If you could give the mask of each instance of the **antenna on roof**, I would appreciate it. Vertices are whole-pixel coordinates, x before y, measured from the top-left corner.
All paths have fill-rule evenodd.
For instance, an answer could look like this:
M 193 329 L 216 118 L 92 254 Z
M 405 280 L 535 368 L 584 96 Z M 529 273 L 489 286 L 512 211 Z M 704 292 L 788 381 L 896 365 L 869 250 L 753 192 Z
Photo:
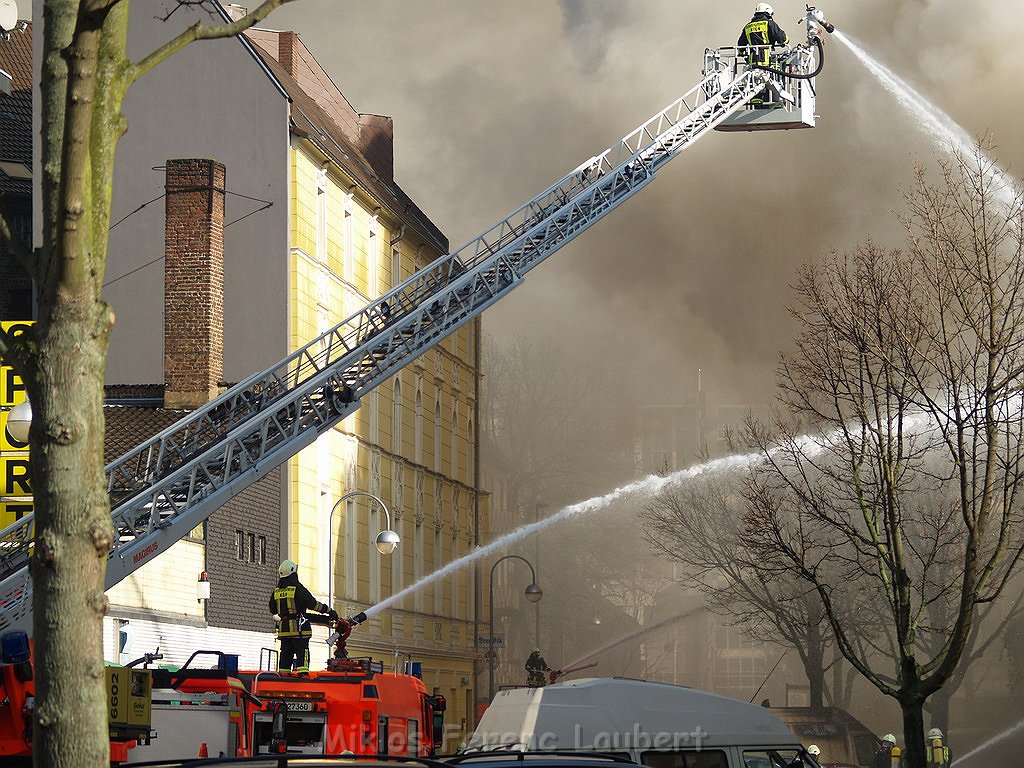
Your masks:
M 27 22 L 18 22 L 18 9 L 15 0 L 0 0 L 0 39 L 6 40 L 10 40 L 10 34 L 14 31 L 22 31 L 28 28 Z

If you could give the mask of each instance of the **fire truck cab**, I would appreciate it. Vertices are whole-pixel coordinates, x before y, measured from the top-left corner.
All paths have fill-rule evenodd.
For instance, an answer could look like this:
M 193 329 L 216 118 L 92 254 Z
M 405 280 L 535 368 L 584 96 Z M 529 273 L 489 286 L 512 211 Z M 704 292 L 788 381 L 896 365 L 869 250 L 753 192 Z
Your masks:
M 335 663 L 331 671 L 310 672 L 308 676 L 283 675 L 269 672 L 242 672 L 240 676 L 254 696 L 263 704 L 252 712 L 253 754 L 270 754 L 275 740 L 273 729 L 273 713 L 283 705 L 285 711 L 283 739 L 288 754 L 337 754 L 347 751 L 357 754 L 379 754 L 430 756 L 441 741 L 442 720 L 445 704 L 443 697 L 429 695 L 419 677 L 384 672 L 382 663 L 367 659 L 353 659 Z
M 247 756 L 272 754 L 333 755 L 344 753 L 431 756 L 442 741 L 445 698 L 428 695 L 424 683 L 416 676 L 384 672 L 382 663 L 366 658 L 332 662 L 331 669 L 302 675 L 284 674 L 265 670 L 237 671 L 237 656 L 211 651 L 199 651 L 178 671 L 154 670 L 152 721 L 155 738 L 131 750 L 128 763 L 202 756 Z M 199 655 L 216 655 L 218 663 L 211 669 L 192 668 L 191 661 Z

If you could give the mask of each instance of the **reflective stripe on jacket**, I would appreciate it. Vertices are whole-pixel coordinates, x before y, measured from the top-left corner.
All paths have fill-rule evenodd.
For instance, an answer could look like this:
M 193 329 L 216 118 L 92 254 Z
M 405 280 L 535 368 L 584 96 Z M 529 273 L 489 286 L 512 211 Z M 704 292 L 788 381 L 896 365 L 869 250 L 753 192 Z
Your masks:
M 753 18 L 744 28 L 737 42 L 737 47 L 752 46 L 785 45 L 789 42 L 788 36 L 766 13 L 756 13 Z M 764 66 L 769 65 L 769 51 L 766 47 L 748 52 L 748 63 Z
M 292 574 L 280 579 L 269 602 L 270 612 L 278 615 L 280 619 L 277 637 L 299 637 L 304 638 L 312 636 L 312 630 L 305 618 L 307 611 L 312 610 L 326 613 L 328 608 L 317 601 L 307 588 L 299 582 L 297 574 Z

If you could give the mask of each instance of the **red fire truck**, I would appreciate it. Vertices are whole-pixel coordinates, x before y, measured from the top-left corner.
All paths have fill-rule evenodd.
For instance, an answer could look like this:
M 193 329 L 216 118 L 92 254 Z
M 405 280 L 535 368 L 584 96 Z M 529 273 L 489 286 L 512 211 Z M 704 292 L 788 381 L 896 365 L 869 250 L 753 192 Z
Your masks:
M 429 695 L 422 680 L 414 675 L 384 672 L 382 663 L 367 658 L 330 660 L 329 669 L 302 676 L 266 671 L 237 671 L 237 656 L 217 651 L 196 651 L 180 670 L 150 669 L 146 667 L 108 667 L 107 679 L 112 764 L 129 764 L 151 760 L 270 754 L 381 754 L 427 756 L 434 754 L 442 739 L 445 697 Z M 35 692 L 31 659 L 31 643 L 23 633 L 10 633 L 0 639 L 0 766 L 31 765 L 32 745 L 31 719 Z M 214 658 L 213 668 L 201 668 L 193 661 Z M 148 665 L 160 657 L 152 653 L 138 661 Z
M 329 669 L 300 676 L 269 671 L 237 671 L 233 668 L 236 657 L 216 651 L 198 651 L 179 671 L 153 670 L 152 718 L 153 738 L 131 749 L 127 762 L 205 756 L 245 756 L 265 754 L 379 754 L 431 756 L 442 741 L 445 698 L 429 695 L 422 680 L 412 675 L 384 672 L 382 664 L 368 658 L 332 660 Z M 192 662 L 200 656 L 216 657 L 218 663 L 211 669 L 193 667 Z

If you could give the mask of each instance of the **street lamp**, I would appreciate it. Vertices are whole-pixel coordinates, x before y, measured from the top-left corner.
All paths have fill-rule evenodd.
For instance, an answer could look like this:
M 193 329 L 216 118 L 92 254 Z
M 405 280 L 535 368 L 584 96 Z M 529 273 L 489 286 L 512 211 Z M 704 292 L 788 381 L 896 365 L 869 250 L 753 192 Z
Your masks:
M 19 443 L 27 443 L 29 439 L 29 433 L 32 417 L 32 411 L 30 402 L 26 399 L 19 404 L 15 406 L 9 411 L 6 428 L 9 435 L 13 440 Z
M 494 691 L 494 604 L 493 581 L 494 572 L 498 564 L 505 560 L 516 559 L 526 563 L 531 572 L 531 583 L 525 588 L 525 598 L 532 603 L 536 603 L 542 599 L 543 591 L 536 581 L 536 574 L 532 564 L 522 556 L 511 554 L 502 557 L 495 561 L 490 569 L 489 578 L 489 649 L 490 655 L 489 660 L 489 701 L 493 701 Z
M 391 519 L 389 511 L 384 501 L 374 494 L 365 491 L 355 490 L 344 494 L 338 498 L 332 507 L 329 517 L 328 536 L 329 577 L 328 584 L 328 607 L 334 609 L 333 598 L 333 517 L 340 504 L 350 498 L 357 496 L 366 496 L 374 500 L 382 509 L 385 515 L 386 527 L 378 533 L 375 539 L 375 547 L 381 555 L 391 555 L 401 541 L 399 535 L 391 529 Z

